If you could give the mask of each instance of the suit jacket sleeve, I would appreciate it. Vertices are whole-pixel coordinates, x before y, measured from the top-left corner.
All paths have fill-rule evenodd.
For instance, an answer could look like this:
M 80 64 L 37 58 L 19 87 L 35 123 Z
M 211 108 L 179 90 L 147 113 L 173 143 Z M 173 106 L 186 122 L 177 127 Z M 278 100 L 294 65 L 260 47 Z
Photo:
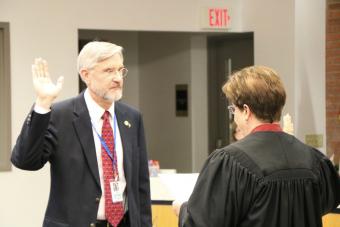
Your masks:
M 28 170 L 37 170 L 43 167 L 46 162 L 48 161 L 56 146 L 57 140 L 55 130 L 50 124 L 50 118 L 51 112 L 46 114 L 39 114 L 31 110 L 22 127 L 20 134 L 17 139 L 16 143 L 13 149 L 11 157 L 11 162 L 17 167 L 21 169 Z
M 144 129 L 142 117 L 140 115 L 138 138 L 140 153 L 140 157 L 139 184 L 140 202 L 141 222 L 142 226 L 152 226 L 151 213 L 151 201 L 149 176 L 148 163 L 148 159 L 147 155 L 145 138 L 144 133 Z

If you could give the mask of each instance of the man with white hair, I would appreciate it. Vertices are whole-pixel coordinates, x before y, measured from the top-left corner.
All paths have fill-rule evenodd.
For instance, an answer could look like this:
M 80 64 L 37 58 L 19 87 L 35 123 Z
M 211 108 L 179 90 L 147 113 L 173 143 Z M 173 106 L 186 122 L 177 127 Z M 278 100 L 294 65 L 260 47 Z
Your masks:
M 122 98 L 123 80 L 128 71 L 123 63 L 122 47 L 106 42 L 93 41 L 84 46 L 78 57 L 78 71 L 87 88 L 84 92 L 73 98 L 52 104 L 62 89 L 63 77 L 59 78 L 55 85 L 50 78 L 46 61 L 42 59 L 36 59 L 32 67 L 33 83 L 37 96 L 36 101 L 25 122 L 12 153 L 11 161 L 18 168 L 28 170 L 39 170 L 48 162 L 50 163 L 51 177 L 51 187 L 48 205 L 42 227 L 106 227 L 110 226 L 131 227 L 151 226 L 151 210 L 149 177 L 147 156 L 142 117 L 138 111 L 129 106 L 118 101 Z

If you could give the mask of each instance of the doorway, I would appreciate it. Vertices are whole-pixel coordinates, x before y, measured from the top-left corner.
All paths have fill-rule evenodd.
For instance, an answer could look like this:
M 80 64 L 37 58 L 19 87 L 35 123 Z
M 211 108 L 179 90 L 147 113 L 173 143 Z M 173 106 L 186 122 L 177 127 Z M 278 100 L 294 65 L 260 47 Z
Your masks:
M 211 36 L 207 38 L 208 48 L 208 99 L 209 137 L 209 151 L 210 153 L 216 149 L 228 145 L 232 140 L 231 124 L 233 121 L 233 116 L 230 115 L 227 109 L 228 103 L 221 89 L 223 85 L 227 80 L 230 74 L 240 69 L 254 64 L 254 55 L 253 32 L 247 33 L 237 33 Z

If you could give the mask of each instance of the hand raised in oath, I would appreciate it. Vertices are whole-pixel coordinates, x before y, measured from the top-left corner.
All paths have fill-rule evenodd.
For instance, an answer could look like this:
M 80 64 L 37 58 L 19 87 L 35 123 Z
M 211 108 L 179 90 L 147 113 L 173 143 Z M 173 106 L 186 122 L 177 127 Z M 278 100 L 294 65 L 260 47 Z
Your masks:
M 48 66 L 47 61 L 41 58 L 36 58 L 34 63 L 32 66 L 32 71 L 33 85 L 37 95 L 36 104 L 44 108 L 49 109 L 50 109 L 51 105 L 54 100 L 59 94 L 62 88 L 63 80 L 63 76 L 59 77 L 56 84 L 53 83 L 50 77 L 48 70 Z

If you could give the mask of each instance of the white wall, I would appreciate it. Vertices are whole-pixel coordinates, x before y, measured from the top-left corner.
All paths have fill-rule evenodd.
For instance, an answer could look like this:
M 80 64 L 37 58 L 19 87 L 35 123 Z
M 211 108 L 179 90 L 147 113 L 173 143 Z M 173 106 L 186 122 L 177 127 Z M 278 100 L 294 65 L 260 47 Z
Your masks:
M 147 143 L 150 158 L 155 159 L 160 161 L 161 168 L 175 168 L 181 172 L 192 172 L 191 164 L 192 160 L 191 151 L 191 116 L 181 117 L 176 117 L 175 100 L 175 86 L 178 84 L 188 84 L 190 89 L 190 77 L 191 73 L 190 58 L 190 35 L 178 35 L 174 33 L 143 33 L 139 35 L 139 42 L 140 87 L 140 108 L 142 112 L 146 128 L 147 139 Z
M 254 30 L 255 54 L 255 64 L 273 67 L 282 77 L 287 93 L 286 107 L 283 112 L 291 114 L 294 124 L 295 134 L 300 140 L 305 141 L 305 134 L 324 134 L 324 144 L 321 150 L 325 151 L 325 78 L 325 0 L 310 1 L 306 0 L 288 0 L 284 1 L 278 0 L 243 0 L 242 19 L 243 30 Z
M 160 161 L 161 168 L 175 168 L 179 172 L 198 172 L 202 167 L 203 163 L 208 155 L 208 139 L 207 96 L 207 61 L 206 36 L 198 34 L 154 33 L 140 33 L 139 38 L 140 96 L 140 108 L 143 113 L 148 145 L 149 157 Z M 189 85 L 188 110 L 189 115 L 185 117 L 178 117 L 175 113 L 175 88 L 176 84 L 185 84 Z
M 235 31 L 254 31 L 255 37 L 255 64 L 264 64 L 274 67 L 283 77 L 288 92 L 287 107 L 285 111 L 292 114 L 296 126 L 297 120 L 310 115 L 315 116 L 308 119 L 317 121 L 314 128 L 308 129 L 307 121 L 299 125 L 298 135 L 311 130 L 324 131 L 325 126 L 323 114 L 317 111 L 324 110 L 325 102 L 317 97 L 324 97 L 324 69 L 322 65 L 324 44 L 324 38 L 317 32 L 323 32 L 323 26 L 325 19 L 323 13 L 324 3 L 320 1 L 310 1 L 304 0 L 302 4 L 297 4 L 292 0 L 217 0 L 157 1 L 151 0 L 137 1 L 133 0 L 117 1 L 97 1 L 81 0 L 68 1 L 64 0 L 54 1 L 33 0 L 29 1 L 9 0 L 0 0 L 0 21 L 10 22 L 11 41 L 12 105 L 12 144 L 14 144 L 24 119 L 34 100 L 34 94 L 31 84 L 30 66 L 34 58 L 40 56 L 46 58 L 50 64 L 50 70 L 54 79 L 61 75 L 65 75 L 65 84 L 60 99 L 74 96 L 78 91 L 78 81 L 76 69 L 76 60 L 78 49 L 78 29 L 136 30 L 165 31 L 200 31 L 199 23 L 200 7 L 215 4 L 231 7 L 232 24 L 231 28 Z M 49 169 L 47 165 L 43 170 L 36 172 L 26 172 L 13 168 L 12 172 L 0 173 L 0 199 L 1 203 L 0 212 L 0 226 L 17 227 L 21 226 L 34 227 L 41 226 L 49 190 Z M 303 78 L 307 78 L 309 90 L 313 89 L 310 105 L 306 102 L 307 107 L 312 113 L 298 113 L 299 104 L 304 97 L 299 91 L 298 84 L 304 82 Z M 190 87 L 194 84 L 203 87 L 204 79 L 200 77 L 199 81 L 193 82 L 192 66 L 187 66 L 188 76 L 185 81 L 193 84 L 188 87 L 192 90 L 191 95 L 197 95 L 199 91 Z M 206 112 L 196 113 L 187 125 L 190 131 L 196 129 L 198 119 L 205 119 Z M 313 47 L 313 52 L 306 47 L 302 48 L 303 54 L 295 46 L 304 36 Z M 205 132 L 201 132 L 202 147 L 206 146 L 207 138 Z M 295 34 L 295 22 L 301 21 L 303 26 L 297 25 L 300 34 Z M 138 105 L 138 94 L 130 100 Z M 297 62 L 304 61 L 304 67 L 296 67 Z M 201 104 L 202 110 L 206 109 L 204 98 Z M 319 15 L 320 21 L 312 17 L 315 13 Z M 313 36 L 302 35 L 311 30 Z M 197 107 L 190 106 L 190 111 L 197 111 Z M 298 72 L 301 79 L 295 84 Z M 197 146 L 195 142 L 195 146 L 187 146 L 193 150 Z M 186 53 L 190 57 L 195 51 Z M 204 120 L 200 127 L 206 127 Z M 299 100 L 295 102 L 295 92 Z M 22 214 L 21 218 L 17 218 L 16 214 Z M 303 17 L 296 19 L 301 12 Z M 195 138 L 190 134 L 188 139 Z M 310 54 L 315 57 L 306 58 Z M 194 105 L 198 100 L 193 100 Z M 200 140 L 196 138 L 194 142 Z
M 254 45 L 255 65 L 265 65 L 274 68 L 282 77 L 287 93 L 287 98 L 285 112 L 289 112 L 295 121 L 294 102 L 294 68 L 295 64 L 294 39 L 294 20 L 295 16 L 294 5 L 294 0 L 287 0 L 283 1 L 279 0 L 243 0 L 243 9 L 242 13 L 243 27 L 244 30 L 254 31 Z
M 326 2 L 323 0 L 315 0 L 312 5 L 310 0 L 300 0 L 295 2 L 295 72 L 294 85 L 295 93 L 294 106 L 296 119 L 295 120 L 295 135 L 304 141 L 305 134 L 323 134 L 323 145 L 321 150 L 326 153 L 326 117 L 325 64 L 325 34 Z

